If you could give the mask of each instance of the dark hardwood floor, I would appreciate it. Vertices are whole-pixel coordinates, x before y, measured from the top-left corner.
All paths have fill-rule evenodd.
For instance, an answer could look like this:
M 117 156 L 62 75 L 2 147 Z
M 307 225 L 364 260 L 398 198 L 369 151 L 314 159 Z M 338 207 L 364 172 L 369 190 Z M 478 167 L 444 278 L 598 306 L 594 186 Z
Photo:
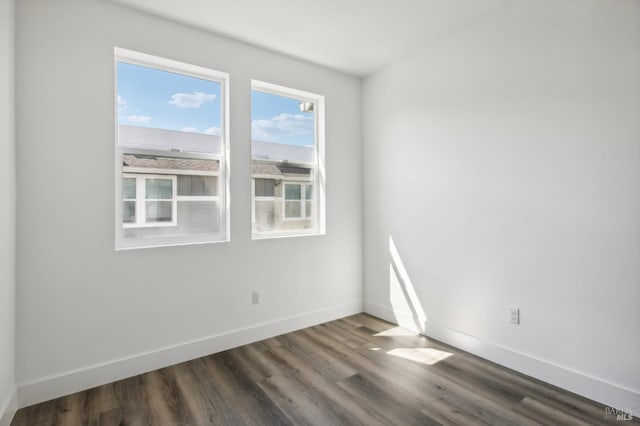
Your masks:
M 602 405 L 543 383 L 365 314 L 359 314 L 137 376 L 22 409 L 17 412 L 11 425 L 246 425 L 284 425 L 297 424 L 332 425 L 352 424 L 367 425 L 538 425 L 579 425 L 622 424 L 612 415 L 607 415 Z M 632 423 L 640 424 L 635 417 Z

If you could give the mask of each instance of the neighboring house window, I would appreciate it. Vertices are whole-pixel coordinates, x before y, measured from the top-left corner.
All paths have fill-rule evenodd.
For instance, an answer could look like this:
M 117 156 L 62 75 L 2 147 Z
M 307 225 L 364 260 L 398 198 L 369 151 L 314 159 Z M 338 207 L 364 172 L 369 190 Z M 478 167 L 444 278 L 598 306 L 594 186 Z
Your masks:
M 325 180 L 324 161 L 324 96 L 253 80 L 252 86 L 252 235 L 254 239 L 284 236 L 321 234 L 325 233 L 324 184 Z
M 284 219 L 294 219 L 311 218 L 313 214 L 313 190 L 312 192 L 313 185 L 311 184 L 285 183 L 284 212 Z
M 116 249 L 122 249 L 169 245 L 227 241 L 229 225 L 228 206 L 228 139 L 227 135 L 228 87 L 228 75 L 212 70 L 127 50 L 115 48 L 116 84 L 115 107 L 117 116 L 116 141 Z
M 255 179 L 255 197 L 275 197 L 275 179 Z
M 123 226 L 131 228 L 136 227 L 171 226 L 176 226 L 177 199 L 176 192 L 176 176 L 138 174 L 140 175 L 125 174 L 123 178 Z

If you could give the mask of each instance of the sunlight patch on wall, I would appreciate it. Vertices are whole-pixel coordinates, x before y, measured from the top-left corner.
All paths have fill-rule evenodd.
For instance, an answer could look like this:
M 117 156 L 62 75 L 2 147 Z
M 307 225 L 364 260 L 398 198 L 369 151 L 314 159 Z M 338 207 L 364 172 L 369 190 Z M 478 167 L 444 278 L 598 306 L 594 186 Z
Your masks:
M 421 332 L 425 332 L 425 325 L 427 318 L 409 275 L 396 246 L 390 235 L 389 240 L 390 268 L 389 289 L 390 302 L 396 316 L 396 320 L 399 325 Z

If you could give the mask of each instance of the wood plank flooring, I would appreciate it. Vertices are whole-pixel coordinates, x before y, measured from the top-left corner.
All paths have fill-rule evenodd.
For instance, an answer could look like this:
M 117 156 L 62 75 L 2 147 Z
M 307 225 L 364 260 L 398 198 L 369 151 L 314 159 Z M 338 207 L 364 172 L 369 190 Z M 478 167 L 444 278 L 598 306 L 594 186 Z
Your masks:
M 583 425 L 620 424 L 613 415 L 606 415 L 604 406 L 525 376 L 365 314 L 348 317 L 98 387 L 18 410 L 12 426 L 59 425 L 299 425 Z M 631 423 L 640 424 L 635 417 Z

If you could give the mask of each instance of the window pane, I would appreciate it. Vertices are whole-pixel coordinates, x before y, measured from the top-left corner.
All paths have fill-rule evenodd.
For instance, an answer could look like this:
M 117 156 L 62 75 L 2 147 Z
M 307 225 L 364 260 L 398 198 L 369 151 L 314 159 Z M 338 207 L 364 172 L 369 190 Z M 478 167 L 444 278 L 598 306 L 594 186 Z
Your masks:
M 252 177 L 254 181 L 252 207 L 252 237 L 259 238 L 283 235 L 310 234 L 324 230 L 323 214 L 316 218 L 318 204 L 312 204 L 315 195 L 314 190 L 318 177 L 318 155 L 323 152 L 318 125 L 324 120 L 323 96 L 253 80 L 252 85 L 251 111 L 252 129 Z
M 260 197 L 271 197 L 275 196 L 275 179 L 255 179 L 255 196 Z
M 123 178 L 123 199 L 135 199 L 136 197 L 136 179 L 134 178 Z
M 281 222 L 283 217 L 282 208 L 282 203 L 277 201 L 268 201 L 256 200 L 254 204 L 253 219 L 253 224 L 254 230 L 261 232 L 274 230 L 277 225 Z
M 178 178 L 178 196 L 217 196 L 218 194 L 217 184 L 218 180 L 217 176 L 180 175 Z
M 184 152 L 221 153 L 222 115 L 222 84 L 218 82 L 134 64 L 117 61 L 117 98 L 119 133 L 118 138 L 119 145 L 125 147 L 167 151 L 176 150 Z
M 296 218 L 301 217 L 301 203 L 297 201 L 286 201 L 285 204 L 285 217 L 290 218 Z
M 150 179 L 146 179 L 145 183 L 146 187 L 145 192 L 145 199 L 169 199 L 173 198 L 173 184 L 172 180 L 166 179 L 162 179 L 152 178 Z
M 123 170 L 119 177 L 123 197 L 116 202 L 133 201 L 123 205 L 121 224 L 128 224 L 117 229 L 116 242 L 117 248 L 127 248 L 220 241 L 227 240 L 228 209 L 225 128 L 227 75 L 228 74 L 115 47 L 116 93 L 114 97 L 117 125 L 116 140 L 117 166 Z
M 305 107 L 305 102 L 299 99 L 274 94 L 257 90 L 252 90 L 252 152 L 253 158 L 279 161 L 300 162 L 310 163 L 314 161 L 313 150 L 315 143 L 315 118 L 314 111 Z M 273 146 L 274 144 L 283 146 Z
M 123 222 L 126 223 L 135 223 L 135 208 L 136 204 L 135 201 L 124 201 L 123 204 Z
M 288 200 L 300 200 L 301 198 L 301 185 L 287 184 L 285 184 L 285 199 Z
M 172 222 L 172 201 L 146 201 L 146 222 Z

